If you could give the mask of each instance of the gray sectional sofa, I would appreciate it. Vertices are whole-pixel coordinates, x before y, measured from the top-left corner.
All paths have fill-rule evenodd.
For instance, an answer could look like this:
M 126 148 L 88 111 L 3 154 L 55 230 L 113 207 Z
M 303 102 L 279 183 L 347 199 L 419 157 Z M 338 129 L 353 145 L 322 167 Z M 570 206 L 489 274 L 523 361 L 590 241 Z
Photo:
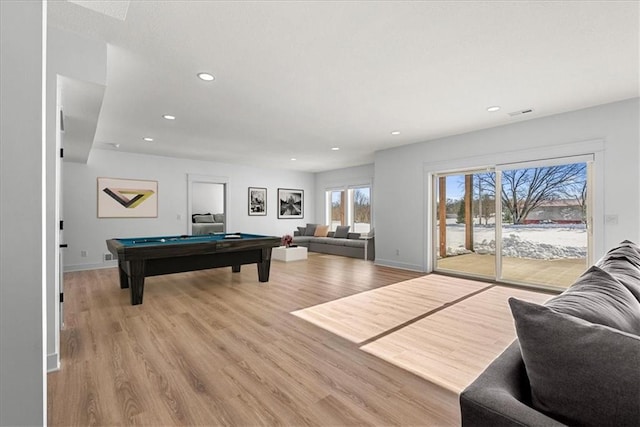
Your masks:
M 315 235 L 318 224 L 307 224 L 307 227 L 298 227 L 298 230 L 294 231 L 293 242 L 295 245 L 307 247 L 309 251 L 371 260 L 375 260 L 375 252 L 373 231 L 364 237 L 359 233 L 349 232 L 349 226 L 338 226 L 335 232 L 328 232 L 326 237 Z
M 640 246 L 625 240 L 617 247 L 611 250 L 564 292 L 541 305 L 520 301 L 513 298 L 509 301 L 514 318 L 518 338 L 460 395 L 462 426 L 554 426 L 571 425 L 594 426 L 640 426 Z

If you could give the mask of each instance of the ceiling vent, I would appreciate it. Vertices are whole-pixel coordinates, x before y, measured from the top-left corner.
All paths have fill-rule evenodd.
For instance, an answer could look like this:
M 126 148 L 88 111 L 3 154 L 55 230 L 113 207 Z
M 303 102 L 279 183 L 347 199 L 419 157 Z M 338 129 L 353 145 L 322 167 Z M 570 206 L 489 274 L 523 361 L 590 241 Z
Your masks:
M 526 109 L 513 112 L 509 113 L 508 112 L 509 116 L 514 117 L 523 115 L 531 113 L 534 111 L 533 109 L 529 108 L 530 109 Z

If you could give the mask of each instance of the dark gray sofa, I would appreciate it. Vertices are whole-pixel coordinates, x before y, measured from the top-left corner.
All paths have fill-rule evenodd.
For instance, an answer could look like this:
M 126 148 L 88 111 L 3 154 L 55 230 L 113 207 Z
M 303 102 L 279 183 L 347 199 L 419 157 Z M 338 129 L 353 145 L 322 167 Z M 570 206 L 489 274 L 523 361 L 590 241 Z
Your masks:
M 371 260 L 375 259 L 374 237 L 372 231 L 364 239 L 361 233 L 356 233 L 348 232 L 348 227 L 341 227 L 335 232 L 328 232 L 327 237 L 317 237 L 312 234 L 318 224 L 307 224 L 307 227 L 298 227 L 298 230 L 294 231 L 293 242 L 295 245 L 307 247 L 309 251 L 350 257 Z M 335 237 L 338 232 L 343 232 L 338 235 L 343 237 Z
M 570 425 L 615 426 L 640 426 L 640 247 L 626 240 L 610 251 L 564 292 L 540 306 L 514 299 L 510 300 L 518 337 L 503 353 L 494 360 L 480 376 L 460 394 L 462 426 L 555 426 Z

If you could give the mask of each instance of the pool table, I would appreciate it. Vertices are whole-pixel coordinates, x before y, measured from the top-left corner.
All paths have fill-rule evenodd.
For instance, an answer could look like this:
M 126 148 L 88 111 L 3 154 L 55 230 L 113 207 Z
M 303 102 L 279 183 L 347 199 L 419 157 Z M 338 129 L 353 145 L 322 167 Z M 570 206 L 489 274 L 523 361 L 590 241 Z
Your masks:
M 108 249 L 118 260 L 120 288 L 131 288 L 131 305 L 142 304 L 145 277 L 220 267 L 231 266 L 233 272 L 240 272 L 241 265 L 256 263 L 260 282 L 268 282 L 270 269 L 272 248 L 280 245 L 281 239 L 277 237 L 240 233 L 188 236 L 172 236 L 129 238 L 114 238 L 106 241 Z

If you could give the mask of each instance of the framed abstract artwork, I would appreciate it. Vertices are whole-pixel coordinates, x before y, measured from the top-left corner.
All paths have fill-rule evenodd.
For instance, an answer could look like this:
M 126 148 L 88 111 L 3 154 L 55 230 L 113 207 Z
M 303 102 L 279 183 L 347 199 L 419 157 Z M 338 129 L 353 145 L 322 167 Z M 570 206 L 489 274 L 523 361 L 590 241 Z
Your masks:
M 248 190 L 248 212 L 249 216 L 267 216 L 267 188 L 249 187 Z
M 278 219 L 300 219 L 304 218 L 304 191 L 297 189 L 286 189 L 278 188 Z
M 97 177 L 97 210 L 98 218 L 157 218 L 158 214 L 158 181 L 125 179 L 113 178 L 107 178 Z

